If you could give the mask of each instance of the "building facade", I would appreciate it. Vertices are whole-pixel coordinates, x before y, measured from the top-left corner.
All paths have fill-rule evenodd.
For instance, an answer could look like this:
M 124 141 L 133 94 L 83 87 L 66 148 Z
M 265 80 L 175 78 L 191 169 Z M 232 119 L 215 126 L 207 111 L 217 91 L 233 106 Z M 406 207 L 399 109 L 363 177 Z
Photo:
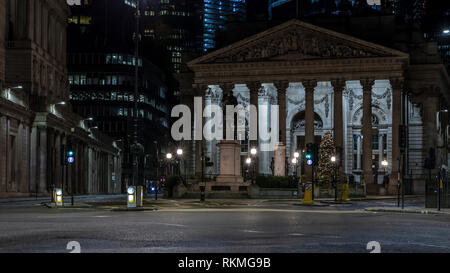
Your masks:
M 81 117 L 73 113 L 69 101 L 69 87 L 67 79 L 66 56 L 66 29 L 69 10 L 65 1 L 46 1 L 1 0 L 0 7 L 0 89 L 2 93 L 0 99 L 0 197 L 7 197 L 48 195 L 53 187 L 63 187 L 67 193 L 83 194 L 100 193 L 113 193 L 119 184 L 121 159 L 120 150 L 114 146 L 113 141 L 87 128 Z M 64 165 L 63 145 L 71 145 L 75 152 L 75 163 L 68 166 Z
M 251 104 L 260 108 L 264 105 L 269 111 L 259 112 L 260 117 L 270 125 L 272 105 L 279 105 L 279 143 L 273 151 L 263 151 L 260 146 L 265 143 L 260 139 L 255 143 L 247 140 L 237 144 L 241 151 L 241 161 L 249 156 L 248 151 L 252 146 L 258 149 L 258 170 L 260 174 L 283 176 L 294 173 L 294 169 L 289 164 L 295 152 L 303 153 L 307 143 L 319 143 L 325 131 L 334 134 L 335 145 L 343 150 L 343 163 L 339 170 L 342 181 L 365 184 L 369 193 L 378 194 L 385 175 L 390 179 L 388 193 L 396 194 L 398 173 L 409 180 L 411 192 L 424 194 L 428 175 L 422 165 L 431 148 L 437 150 L 437 166 L 446 165 L 448 156 L 446 147 L 439 150 L 443 135 L 439 115 L 448 105 L 450 82 L 442 62 L 436 61 L 437 47 L 432 44 L 425 47 L 426 56 L 412 55 L 358 39 L 296 20 L 292 20 L 192 61 L 188 64 L 194 72 L 194 89 L 184 91 L 191 96 L 202 96 L 204 105 L 212 104 L 222 106 L 224 97 L 234 96 L 238 103 L 244 106 Z M 221 141 L 193 141 L 191 153 L 191 173 L 198 173 L 201 166 L 200 158 L 202 153 L 211 158 L 215 167 L 207 169 L 211 178 L 222 175 L 227 166 L 222 157 Z M 406 152 L 400 152 L 400 125 L 406 126 L 408 137 Z M 306 176 L 305 181 L 312 181 L 312 168 L 303 162 L 300 172 Z M 381 168 L 383 159 L 389 163 L 385 169 Z M 431 170 L 434 175 L 440 167 Z

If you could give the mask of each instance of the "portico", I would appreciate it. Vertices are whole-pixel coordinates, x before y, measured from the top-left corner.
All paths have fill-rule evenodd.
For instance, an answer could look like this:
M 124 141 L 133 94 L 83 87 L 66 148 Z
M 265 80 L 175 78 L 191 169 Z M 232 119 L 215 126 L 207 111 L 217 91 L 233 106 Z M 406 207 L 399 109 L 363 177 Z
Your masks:
M 336 146 L 342 148 L 344 160 L 340 173 L 347 176 L 354 175 L 358 182 L 363 181 L 367 184 L 380 183 L 373 178 L 372 163 L 386 159 L 391 163 L 387 171 L 391 176 L 391 188 L 396 185 L 398 163 L 396 159 L 400 157 L 399 142 L 399 126 L 401 122 L 401 94 L 409 59 L 408 54 L 364 41 L 296 20 L 288 22 L 189 62 L 189 66 L 194 72 L 194 86 L 204 98 L 204 105 L 213 104 L 221 105 L 224 94 L 232 93 L 243 107 L 251 104 L 256 106 L 267 105 L 269 110 L 262 118 L 270 121 L 271 105 L 279 105 L 279 122 L 280 132 L 277 148 L 271 152 L 261 152 L 258 156 L 258 171 L 262 174 L 271 174 L 270 164 L 273 157 L 275 162 L 274 175 L 283 176 L 293 172 L 288 165 L 289 159 L 295 151 L 302 151 L 307 143 L 318 143 L 322 135 L 328 131 L 333 133 Z M 215 143 L 206 142 L 206 155 L 211 156 L 216 166 L 220 166 L 220 150 Z M 246 155 L 250 147 L 261 146 L 261 139 L 255 142 L 241 141 L 241 154 Z M 308 181 L 312 180 L 312 168 L 305 165 L 304 170 Z M 208 170 L 210 175 L 217 175 L 221 171 L 216 167 Z

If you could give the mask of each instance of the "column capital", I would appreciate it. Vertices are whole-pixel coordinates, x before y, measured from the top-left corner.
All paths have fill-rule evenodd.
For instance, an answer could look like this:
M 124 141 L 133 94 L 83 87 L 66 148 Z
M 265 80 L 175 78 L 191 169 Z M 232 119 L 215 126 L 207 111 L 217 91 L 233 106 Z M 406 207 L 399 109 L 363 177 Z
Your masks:
M 235 86 L 236 85 L 232 82 L 227 82 L 223 83 L 219 83 L 221 84 L 219 85 L 222 90 L 223 90 L 223 94 L 232 94 L 233 90 Z
M 317 86 L 318 81 L 316 80 L 305 80 L 303 81 L 302 82 L 303 87 L 304 85 L 305 91 L 312 91 L 312 93 Z
M 283 80 L 279 81 L 274 81 L 273 83 L 278 90 L 278 91 L 283 90 L 281 91 L 286 91 L 289 87 L 290 86 L 290 82 L 286 80 Z
M 200 95 L 204 96 L 209 85 L 207 84 L 192 84 L 192 88 L 195 90 L 197 90 Z
M 246 83 L 247 87 L 250 91 L 250 93 L 258 93 L 260 89 L 262 86 L 262 85 L 261 81 L 251 81 L 253 82 Z
M 336 79 L 332 79 L 331 81 L 332 85 L 336 92 L 337 91 L 342 91 L 342 90 L 346 85 L 346 81 L 347 83 L 346 79 L 342 78 L 338 78 Z
M 372 91 L 371 89 L 373 86 L 375 82 L 375 80 L 370 78 L 366 78 L 364 79 L 360 79 L 360 84 L 362 85 L 363 89 L 363 91 Z
M 404 78 L 398 77 L 396 78 L 392 78 L 390 79 L 390 83 L 393 89 L 395 90 L 399 90 L 403 89 L 404 83 L 405 83 Z

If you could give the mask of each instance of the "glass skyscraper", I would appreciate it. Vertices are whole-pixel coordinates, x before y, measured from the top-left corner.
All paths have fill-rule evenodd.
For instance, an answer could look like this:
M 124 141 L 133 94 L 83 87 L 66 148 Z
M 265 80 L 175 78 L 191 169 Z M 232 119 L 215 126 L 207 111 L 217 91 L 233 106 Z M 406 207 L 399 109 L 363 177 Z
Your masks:
M 217 31 L 224 31 L 226 27 L 225 25 L 228 20 L 230 15 L 237 15 L 240 21 L 245 21 L 246 17 L 246 0 L 203 0 L 203 50 L 206 51 L 215 48 L 216 44 L 215 39 Z

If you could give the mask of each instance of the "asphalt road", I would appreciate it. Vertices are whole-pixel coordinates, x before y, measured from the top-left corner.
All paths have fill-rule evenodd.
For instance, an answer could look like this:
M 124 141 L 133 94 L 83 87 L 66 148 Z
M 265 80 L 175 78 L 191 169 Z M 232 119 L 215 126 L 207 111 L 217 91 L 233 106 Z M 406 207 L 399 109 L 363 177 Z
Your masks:
M 0 211 L 0 252 L 21 252 L 68 253 L 67 244 L 71 241 L 78 241 L 83 253 L 111 252 L 121 252 L 169 253 L 176 252 L 199 253 L 235 252 L 254 253 L 302 252 L 349 253 L 368 253 L 367 243 L 374 240 L 380 243 L 382 253 L 441 252 L 450 253 L 450 215 L 430 215 L 362 212 L 358 210 L 333 210 L 328 208 L 311 210 L 302 207 L 286 209 L 253 208 L 213 209 L 166 210 L 137 212 L 115 212 L 102 210 L 80 209 L 49 209 L 41 207 L 11 206 L 1 206 Z

